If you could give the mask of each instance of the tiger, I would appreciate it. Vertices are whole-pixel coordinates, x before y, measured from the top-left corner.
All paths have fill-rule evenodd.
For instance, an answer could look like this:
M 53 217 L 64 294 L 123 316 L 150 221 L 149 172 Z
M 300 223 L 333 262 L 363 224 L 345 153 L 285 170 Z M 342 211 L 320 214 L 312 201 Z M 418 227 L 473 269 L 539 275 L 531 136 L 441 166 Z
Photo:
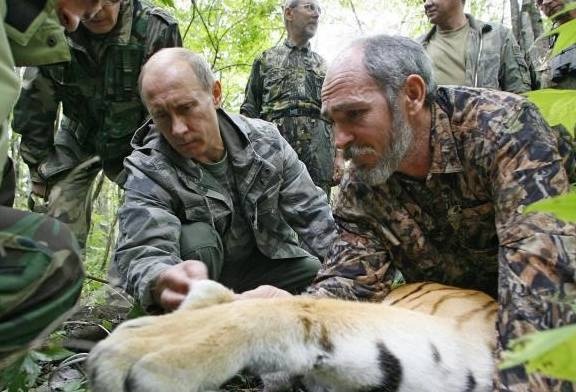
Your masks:
M 261 376 L 267 392 L 284 391 L 294 379 L 311 392 L 387 391 L 491 392 L 495 363 L 494 359 L 496 304 L 492 298 L 480 292 L 431 283 L 407 284 L 391 292 L 381 304 L 304 296 L 281 298 L 236 300 L 232 291 L 212 280 L 202 280 L 194 283 L 179 309 L 169 314 L 143 317 L 125 322 L 92 349 L 87 360 L 88 378 L 93 392 L 178 392 L 215 391 L 236 374 L 245 371 Z

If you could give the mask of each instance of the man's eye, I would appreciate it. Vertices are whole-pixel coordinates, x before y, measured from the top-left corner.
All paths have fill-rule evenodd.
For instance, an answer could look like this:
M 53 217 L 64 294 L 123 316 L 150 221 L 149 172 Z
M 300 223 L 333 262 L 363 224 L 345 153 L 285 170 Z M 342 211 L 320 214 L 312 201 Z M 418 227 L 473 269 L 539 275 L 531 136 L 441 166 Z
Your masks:
M 161 113 L 156 113 L 152 114 L 152 116 L 155 122 L 162 121 L 166 119 L 167 117 L 166 113 L 163 113 L 159 112 Z
M 356 119 L 360 117 L 364 112 L 360 110 L 350 110 L 349 112 L 348 110 L 347 117 L 350 119 Z

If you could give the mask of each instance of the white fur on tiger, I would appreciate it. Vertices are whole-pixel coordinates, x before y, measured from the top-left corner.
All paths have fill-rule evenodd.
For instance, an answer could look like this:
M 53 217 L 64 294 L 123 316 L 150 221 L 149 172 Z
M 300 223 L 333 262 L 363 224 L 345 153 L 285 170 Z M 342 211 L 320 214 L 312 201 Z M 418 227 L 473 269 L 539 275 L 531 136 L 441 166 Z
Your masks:
M 145 317 L 125 322 L 91 351 L 89 359 L 89 377 L 94 392 L 156 392 L 160 391 L 187 392 L 216 390 L 223 383 L 242 370 L 248 370 L 271 380 L 297 376 L 310 391 L 432 391 L 455 392 L 490 391 L 494 366 L 492 354 L 493 333 L 486 335 L 480 331 L 494 331 L 494 303 L 488 304 L 490 298 L 476 292 L 478 299 L 460 303 L 457 296 L 443 300 L 442 308 L 450 302 L 460 315 L 480 313 L 484 315 L 470 325 L 446 314 L 432 315 L 399 307 L 419 295 L 420 302 L 436 290 L 447 286 L 438 285 L 431 290 L 417 284 L 405 286 L 403 292 L 389 298 L 399 306 L 302 297 L 245 300 L 232 302 L 233 293 L 216 282 L 207 280 L 195 284 L 186 301 L 180 309 L 167 315 Z M 429 313 L 440 308 L 429 299 Z

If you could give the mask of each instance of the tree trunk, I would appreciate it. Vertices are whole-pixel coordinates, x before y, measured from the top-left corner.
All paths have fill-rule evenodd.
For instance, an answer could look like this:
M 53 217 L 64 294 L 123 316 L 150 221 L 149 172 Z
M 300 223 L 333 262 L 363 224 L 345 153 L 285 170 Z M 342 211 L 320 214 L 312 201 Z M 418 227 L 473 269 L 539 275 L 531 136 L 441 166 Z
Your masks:
M 517 42 L 521 43 L 522 21 L 519 4 L 518 5 L 518 0 L 510 0 L 511 22 L 512 26 L 512 30 Z

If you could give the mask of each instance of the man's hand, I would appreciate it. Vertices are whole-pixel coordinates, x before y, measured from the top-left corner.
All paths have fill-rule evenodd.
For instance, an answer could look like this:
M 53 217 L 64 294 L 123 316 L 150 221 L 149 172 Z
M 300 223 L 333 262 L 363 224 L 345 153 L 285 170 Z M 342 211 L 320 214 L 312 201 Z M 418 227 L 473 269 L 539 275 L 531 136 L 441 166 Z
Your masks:
M 236 300 L 254 299 L 261 298 L 275 298 L 290 297 L 293 295 L 288 292 L 284 290 L 268 285 L 261 285 L 255 289 L 243 292 L 243 293 L 234 295 Z
M 185 298 L 191 286 L 194 282 L 199 280 L 208 279 L 208 273 L 206 265 L 198 260 L 188 260 L 170 267 L 162 272 L 157 278 L 153 293 L 156 302 L 162 306 L 166 310 L 171 311 L 176 310 Z

